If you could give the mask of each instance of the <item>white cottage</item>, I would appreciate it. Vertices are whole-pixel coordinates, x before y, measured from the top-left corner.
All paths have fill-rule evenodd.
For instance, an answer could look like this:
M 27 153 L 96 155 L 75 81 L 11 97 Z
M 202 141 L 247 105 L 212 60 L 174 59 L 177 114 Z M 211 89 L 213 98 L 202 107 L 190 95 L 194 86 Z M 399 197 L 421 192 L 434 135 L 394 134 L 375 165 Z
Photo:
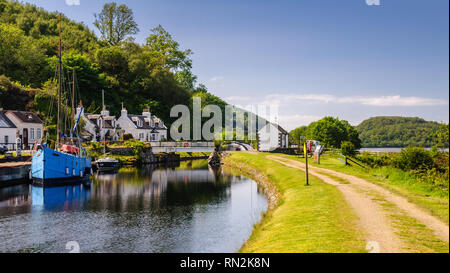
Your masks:
M 110 116 L 110 112 L 106 108 L 99 114 L 93 114 L 85 113 L 81 105 L 77 109 L 76 117 L 78 117 L 82 110 L 81 117 L 85 124 L 82 133 L 82 137 L 88 139 L 95 141 L 100 141 L 106 138 L 114 140 L 118 140 L 119 138 L 116 128 L 117 126 L 117 121 L 115 116 Z
M 157 117 L 151 115 L 150 109 L 144 109 L 142 115 L 130 115 L 125 107 L 121 110 L 121 115 L 117 122 L 121 129 L 126 133 L 132 134 L 134 138 L 138 140 L 150 142 L 156 142 L 164 140 L 167 140 L 167 128 L 164 124 L 164 122 Z
M 289 148 L 289 133 L 279 125 L 272 123 L 268 123 L 258 131 L 258 150 L 262 152 L 272 152 L 280 148 Z
M 17 128 L 16 127 L 12 121 L 4 114 L 3 109 L 0 109 L 0 147 L 5 147 L 9 150 L 13 150 L 15 148 L 14 145 L 16 141 Z
M 25 149 L 31 148 L 36 142 L 41 143 L 43 136 L 43 122 L 35 113 L 22 111 L 14 111 L 8 110 L 5 114 L 13 123 L 16 127 L 17 133 L 21 139 Z

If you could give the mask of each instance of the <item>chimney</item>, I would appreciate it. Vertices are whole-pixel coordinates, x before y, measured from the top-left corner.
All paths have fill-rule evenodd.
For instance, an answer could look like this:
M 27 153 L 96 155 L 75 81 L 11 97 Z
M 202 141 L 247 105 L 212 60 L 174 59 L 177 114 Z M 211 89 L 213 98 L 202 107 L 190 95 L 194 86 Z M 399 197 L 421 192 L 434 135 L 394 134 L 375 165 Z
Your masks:
M 104 108 L 101 112 L 101 116 L 105 117 L 110 116 L 110 114 L 109 110 L 105 109 L 107 108 L 105 106 Z
M 128 116 L 128 112 L 126 108 L 122 105 L 121 116 L 126 117 Z
M 147 117 L 147 118 L 151 119 L 151 113 L 149 109 L 144 109 L 142 115 L 143 116 Z

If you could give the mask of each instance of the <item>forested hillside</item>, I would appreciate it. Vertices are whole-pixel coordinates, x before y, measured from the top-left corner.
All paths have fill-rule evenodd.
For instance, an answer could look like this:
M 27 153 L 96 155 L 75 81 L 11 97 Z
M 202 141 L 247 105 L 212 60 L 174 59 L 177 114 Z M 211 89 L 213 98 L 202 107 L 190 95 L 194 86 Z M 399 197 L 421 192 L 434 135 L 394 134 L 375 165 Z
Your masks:
M 75 67 L 79 98 L 90 112 L 99 112 L 101 104 L 101 89 L 105 90 L 105 100 L 113 114 L 119 115 L 122 101 L 131 113 L 141 113 L 143 108 L 151 108 L 153 113 L 160 117 L 170 125 L 170 109 L 177 104 L 191 105 L 191 97 L 199 93 L 205 103 L 213 101 L 224 108 L 225 102 L 207 92 L 206 86 L 197 83 L 197 77 L 192 74 L 192 50 L 182 48 L 162 26 L 154 26 L 144 45 L 134 42 L 132 34 L 139 30 L 137 25 L 130 31 L 116 35 L 107 32 L 110 28 L 105 28 L 108 19 L 102 11 L 98 11 L 96 24 L 103 35 L 98 38 L 93 31 L 83 24 L 73 21 L 62 15 L 63 64 L 66 89 L 71 89 L 72 71 Z M 56 92 L 55 75 L 57 70 L 58 52 L 59 14 L 48 12 L 32 5 L 11 1 L 0 0 L 0 77 L 0 107 L 39 111 L 42 116 L 47 115 L 48 104 Z M 122 12 L 130 25 L 134 23 L 133 12 L 123 5 L 119 6 L 114 3 L 104 7 L 107 11 L 112 10 L 117 13 Z M 124 30 L 118 28 L 117 33 Z
M 435 144 L 431 135 L 440 129 L 440 123 L 427 121 L 420 118 L 404 117 L 375 117 L 362 122 L 357 128 L 358 132 L 359 132 L 363 147 L 398 147 L 415 146 L 430 147 Z

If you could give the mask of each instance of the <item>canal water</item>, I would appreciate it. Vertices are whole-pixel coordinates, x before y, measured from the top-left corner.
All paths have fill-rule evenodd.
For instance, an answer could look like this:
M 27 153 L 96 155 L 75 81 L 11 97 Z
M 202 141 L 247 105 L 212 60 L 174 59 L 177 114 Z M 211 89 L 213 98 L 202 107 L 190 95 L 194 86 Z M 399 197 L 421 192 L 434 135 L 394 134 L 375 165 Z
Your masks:
M 152 166 L 140 168 L 121 169 L 117 174 L 97 174 L 91 186 L 75 186 L 44 189 L 27 185 L 0 189 L 0 252 L 31 252 L 62 253 L 79 248 L 80 252 L 121 253 L 230 253 L 238 251 L 251 234 L 253 226 L 261 220 L 262 215 L 267 209 L 267 201 L 255 182 L 247 178 L 209 169 L 205 161 L 193 161 L 169 168 Z

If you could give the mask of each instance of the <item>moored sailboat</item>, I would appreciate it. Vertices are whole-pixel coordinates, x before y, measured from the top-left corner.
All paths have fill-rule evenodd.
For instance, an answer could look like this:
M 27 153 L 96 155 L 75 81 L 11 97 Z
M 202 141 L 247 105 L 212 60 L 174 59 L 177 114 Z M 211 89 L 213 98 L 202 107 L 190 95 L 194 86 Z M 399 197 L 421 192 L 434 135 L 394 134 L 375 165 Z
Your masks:
M 67 185 L 88 182 L 92 169 L 91 160 L 82 146 L 81 141 L 75 137 L 77 131 L 77 127 L 80 119 L 80 115 L 78 116 L 71 134 L 70 141 L 61 143 L 61 109 L 62 81 L 62 62 L 61 39 L 61 31 L 60 31 L 59 48 L 58 83 L 58 95 L 57 138 L 54 149 L 49 148 L 47 143 L 43 144 L 37 145 L 36 152 L 33 156 L 30 174 L 33 184 L 45 187 Z M 61 30 L 61 15 L 60 17 L 60 30 Z

